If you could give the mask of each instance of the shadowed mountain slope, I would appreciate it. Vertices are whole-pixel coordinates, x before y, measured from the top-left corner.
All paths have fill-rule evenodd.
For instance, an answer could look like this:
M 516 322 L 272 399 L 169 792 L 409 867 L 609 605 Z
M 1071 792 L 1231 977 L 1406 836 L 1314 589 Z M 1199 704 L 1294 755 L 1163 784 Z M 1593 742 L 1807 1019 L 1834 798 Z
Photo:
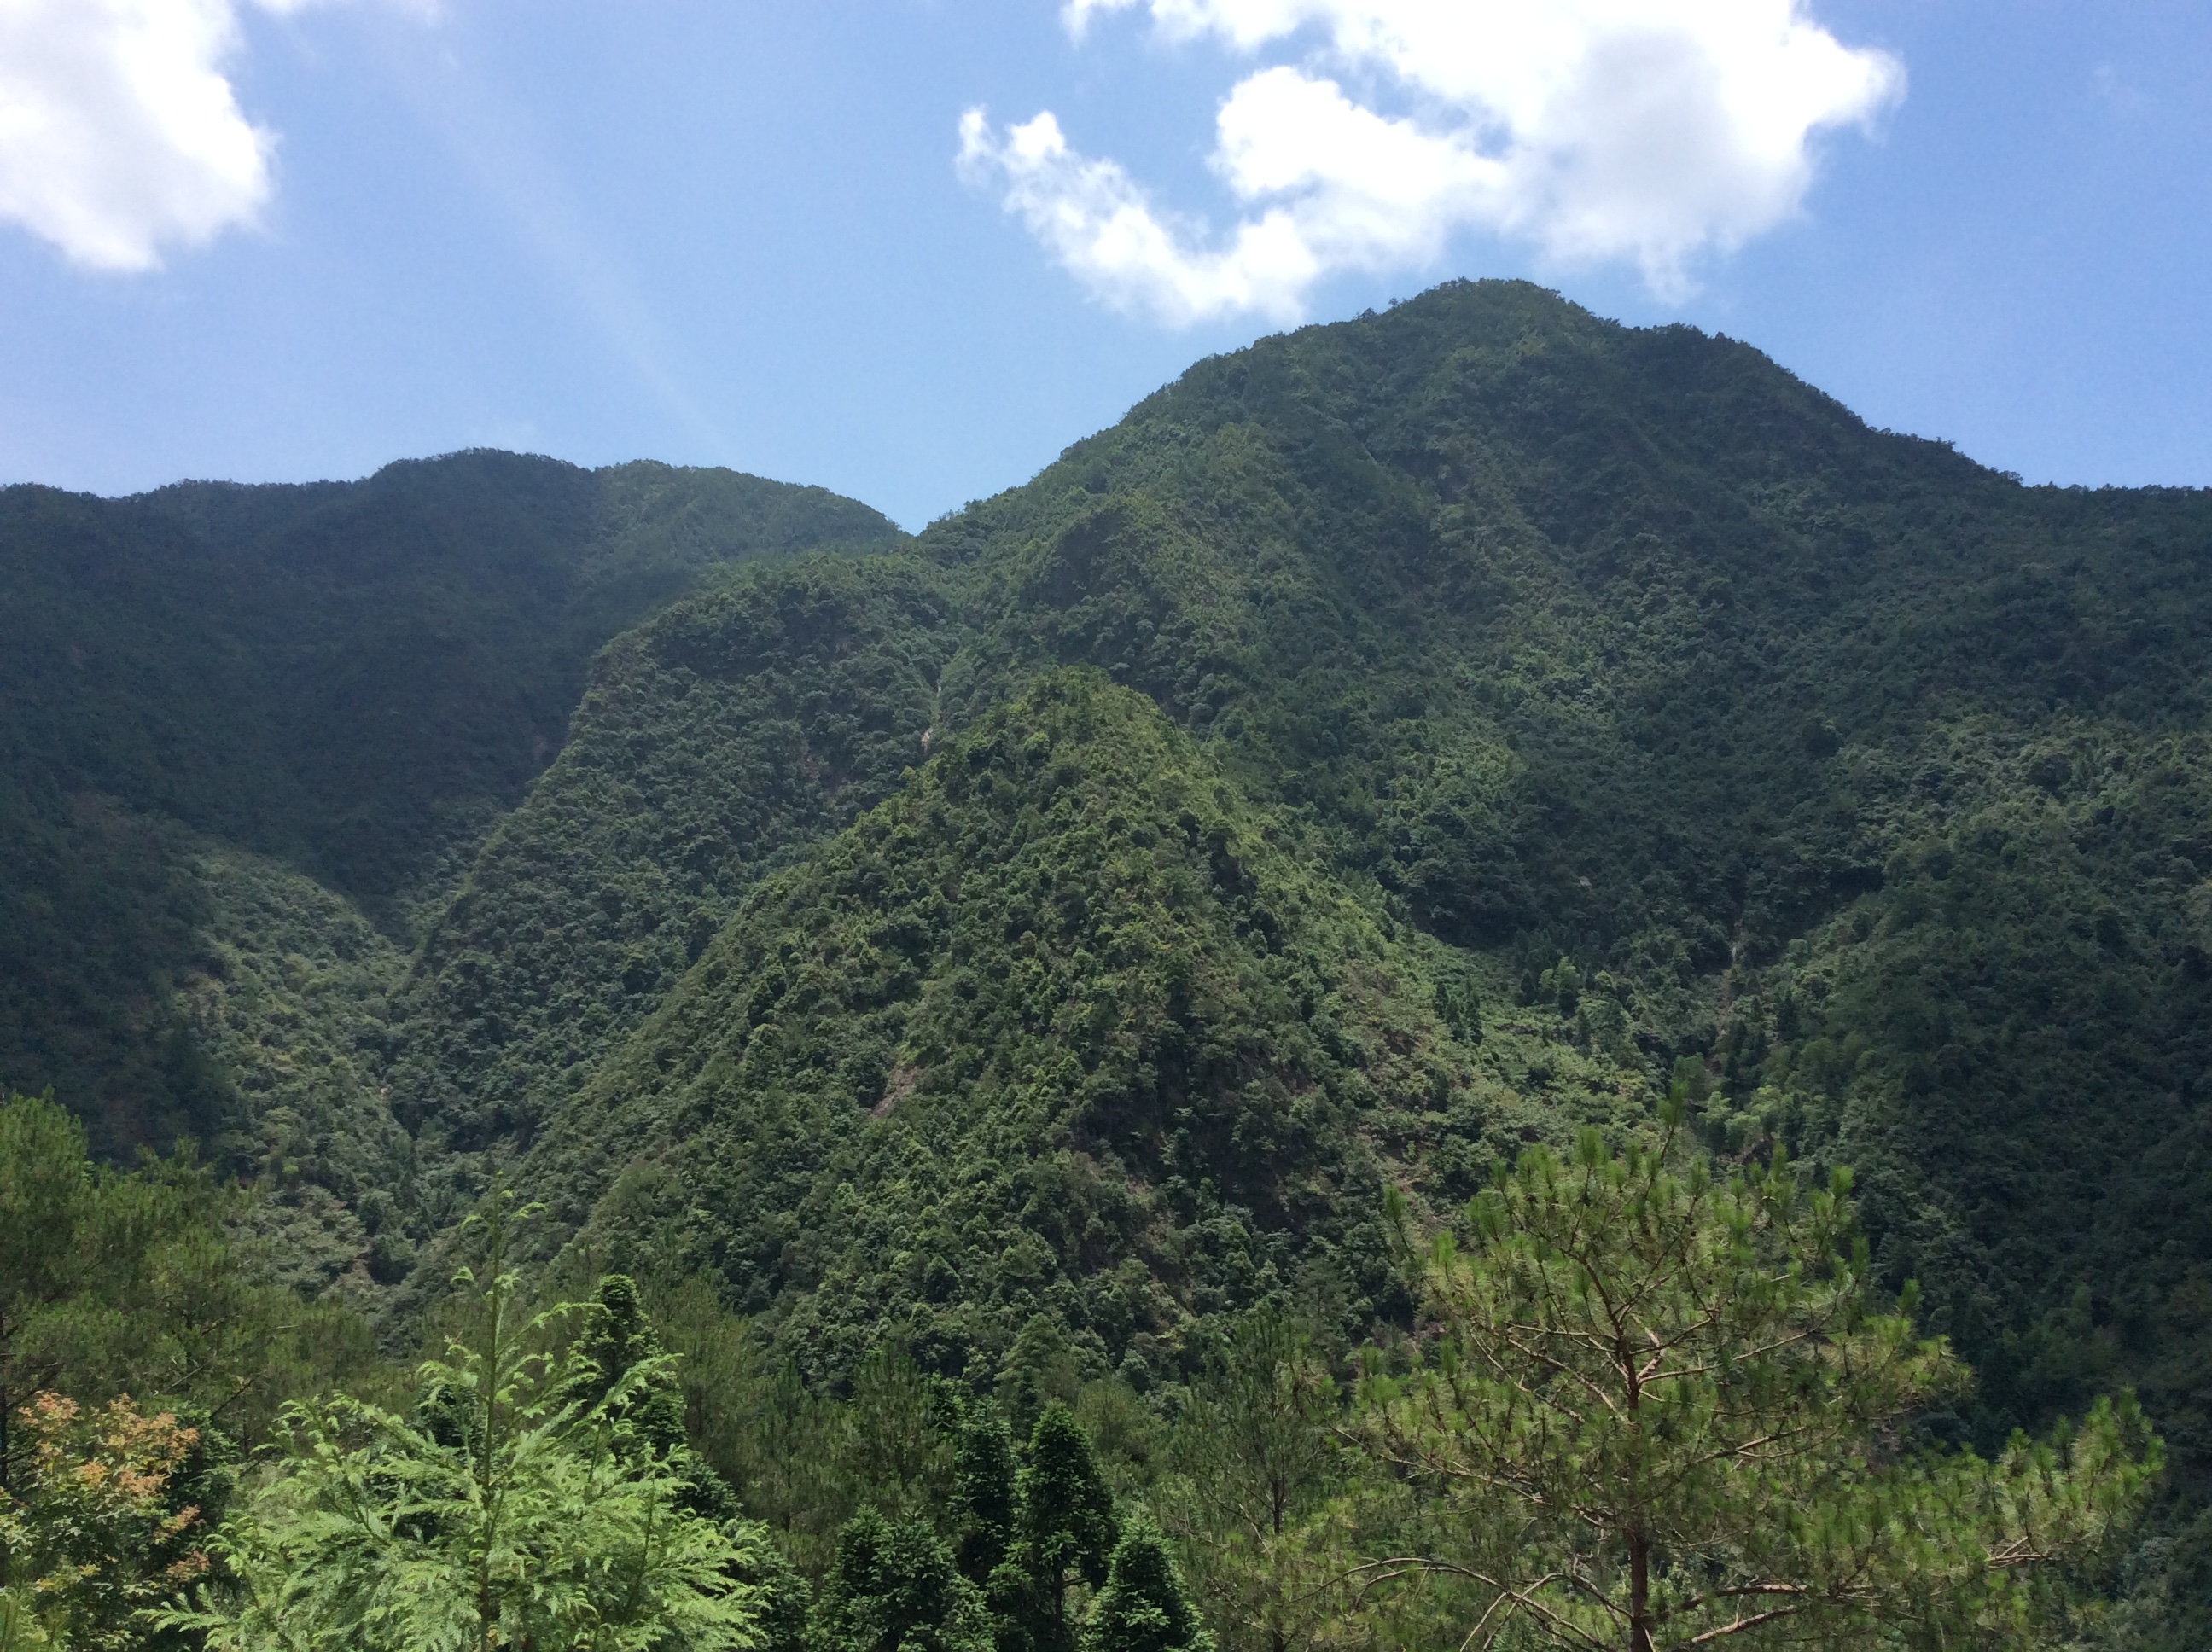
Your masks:
M 210 908 L 179 831 L 276 859 L 357 903 L 404 944 L 409 914 L 557 751 L 592 653 L 607 640 L 729 561 L 832 542 L 896 543 L 903 536 L 874 511 L 823 492 L 720 472 L 637 464 L 599 472 L 504 453 L 396 465 L 361 483 L 258 488 L 191 483 L 112 501 L 26 486 L 0 490 L 0 841 L 15 873 L 0 889 L 0 1076 L 19 1087 L 52 1084 L 100 1123 L 111 1147 L 187 1128 L 206 1137 L 224 1126 L 228 1087 L 172 993 L 201 959 Z
M 529 1132 L 649 1012 L 720 930 L 735 901 L 767 868 L 834 831 L 897 787 L 908 766 L 923 762 L 938 675 L 958 635 L 933 569 L 896 557 L 822 557 L 759 564 L 714 591 L 682 601 L 611 646 L 597 663 L 567 746 L 522 805 L 492 833 L 461 889 L 429 930 L 398 1008 L 407 1041 L 393 1068 L 395 1108 L 431 1145 L 462 1157 L 447 1169 L 468 1197 L 470 1155 Z

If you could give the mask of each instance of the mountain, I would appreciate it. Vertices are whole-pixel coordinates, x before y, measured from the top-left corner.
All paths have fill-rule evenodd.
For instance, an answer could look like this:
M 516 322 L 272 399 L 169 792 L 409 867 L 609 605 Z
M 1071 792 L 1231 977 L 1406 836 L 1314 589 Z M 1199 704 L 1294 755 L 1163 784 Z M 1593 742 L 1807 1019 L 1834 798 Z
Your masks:
M 395 1016 L 405 1038 L 392 1066 L 392 1103 L 447 1173 L 441 1206 L 417 1223 L 427 1232 L 465 1209 L 482 1184 L 481 1155 L 532 1133 L 671 991 L 756 880 L 890 793 L 924 751 L 939 675 L 955 642 L 951 606 L 927 565 L 894 555 L 763 560 L 617 640 L 598 660 L 564 748 L 526 798 L 489 835 L 461 889 L 428 930 Z
M 2179 1496 L 2143 1576 L 2187 1581 L 2212 1564 L 2212 1258 L 2211 495 L 2027 488 L 1936 443 L 1875 429 L 1745 344 L 1684 328 L 1623 329 L 1525 284 L 1480 282 L 1204 361 L 1024 484 L 905 538 L 849 502 L 739 478 L 468 456 L 335 491 L 186 489 L 111 504 L 11 492 L 5 823 L 14 944 L 0 1072 L 148 1134 L 182 1126 L 252 1147 L 323 1278 L 380 1281 L 403 1310 L 437 1287 L 447 1231 L 497 1170 L 552 1210 L 546 1250 L 705 1279 L 822 1386 L 890 1339 L 944 1375 L 982 1381 L 1026 1338 L 1138 1388 L 1188 1373 L 1231 1310 L 1285 1290 L 1358 1331 L 1405 1308 L 1374 1214 L 1386 1183 L 1442 1212 L 1522 1142 L 1632 1127 L 1679 1081 L 1708 1153 L 1851 1164 L 1879 1268 L 1978 1369 L 1978 1391 L 1931 1430 L 1987 1443 L 2133 1382 L 2171 1442 Z M 361 595 L 330 568 L 383 569 Z
M 0 1074 L 21 1088 L 53 1086 L 98 1123 L 109 1151 L 185 1130 L 211 1137 L 234 1123 L 236 1064 L 210 1054 L 223 1034 L 193 1008 L 194 981 L 223 980 L 205 938 L 246 925 L 248 954 L 315 953 L 292 920 L 333 895 L 354 910 L 330 947 L 347 971 L 381 951 L 384 975 L 403 971 L 416 914 L 447 891 L 480 839 L 558 750 L 594 651 L 653 610 L 744 557 L 836 541 L 884 545 L 903 537 L 876 512 L 821 491 L 729 474 L 639 464 L 593 472 L 544 460 L 481 452 L 391 466 L 360 483 L 252 488 L 192 483 L 112 501 L 29 486 L 0 489 L 0 846 L 12 871 L 0 890 Z M 230 903 L 244 856 L 256 857 L 283 917 Z
M 520 1179 L 608 1255 L 641 1250 L 658 1270 L 711 1271 L 818 1374 L 835 1377 L 893 1335 L 929 1367 L 986 1382 L 1031 1317 L 1051 1317 L 1102 1367 L 1175 1351 L 1193 1319 L 1298 1284 L 1343 1299 L 1354 1323 L 1366 1323 L 1392 1278 L 1376 1216 L 1383 1177 L 1419 1144 L 1528 1115 L 1476 1063 L 1466 965 L 1318 872 L 1149 699 L 1083 670 L 1046 674 L 1016 702 L 992 709 L 898 792 L 811 857 L 761 882 L 662 1007 L 571 1102 L 521 1167 Z
M 2053 829 L 2078 814 L 2089 838 L 2028 878 L 2079 882 L 2065 900 L 2121 902 L 2144 927 L 2131 952 L 2170 1017 L 2128 1026 L 2160 1052 L 2085 1115 L 2104 1120 L 2103 1147 L 2051 1139 L 2050 1163 L 2125 1170 L 2185 1106 L 2194 932 L 2170 898 L 2196 885 L 2187 852 L 2203 793 L 2186 736 L 2201 716 L 2206 502 L 2197 494 L 2027 490 L 1933 444 L 1872 431 L 1744 346 L 1677 329 L 1640 333 L 1609 326 L 1526 288 L 1449 288 L 1368 321 L 1300 333 L 1199 367 L 1027 486 L 937 525 L 918 543 L 958 623 L 935 694 L 939 738 L 1018 695 L 1038 671 L 1087 662 L 1153 700 L 1322 867 L 1518 983 L 1569 957 L 1614 979 L 1613 999 L 1644 1054 L 1709 1056 L 1723 1108 L 1796 1105 L 1820 1140 L 1869 1121 L 1875 1094 L 1927 1084 L 1909 1054 L 1942 1029 L 1887 1027 L 1911 1007 L 1871 991 L 1864 947 L 1923 923 L 1912 874 L 2001 807 Z M 1856 1033 L 1878 1049 L 1883 1076 L 1791 1077 L 1800 1045 L 1845 1046 Z M 1987 1082 L 2011 1093 L 2042 1063 L 1992 1048 Z M 2106 962 L 2076 950 L 2062 967 L 2101 985 Z M 2119 778 L 2163 761 L 2155 787 Z M 1923 1245 L 1903 1219 L 1883 1240 Z
M 2205 1476 L 2209 1014 L 2212 781 L 2203 738 L 2212 500 L 2197 491 L 2027 489 L 1935 443 L 1875 430 L 1745 345 L 1682 329 L 1621 330 L 1531 288 L 1483 283 L 1203 363 L 1030 483 L 931 527 L 915 546 L 945 604 L 929 764 L 889 808 L 920 809 L 971 735 L 1069 667 L 1089 666 L 1149 701 L 1307 876 L 1373 919 L 1443 945 L 1483 1004 L 1484 1044 L 1430 1099 L 1401 1073 L 1310 1154 L 1342 1169 L 1366 1143 L 1381 1169 L 1441 1203 L 1526 1134 L 1629 1117 L 1669 1078 L 1689 1084 L 1711 1151 L 1853 1164 L 1884 1277 L 1922 1281 L 1928 1319 L 1977 1364 L 1980 1390 L 1951 1426 L 1988 1444 L 2126 1381 L 2143 1388 L 2191 1485 Z M 1011 1036 L 987 1019 L 924 1061 L 874 1002 L 809 1005 L 803 1059 L 749 1042 L 750 987 L 711 950 L 629 1045 L 580 1084 L 520 1169 L 599 1246 L 644 1233 L 685 1266 L 705 1261 L 827 1376 L 901 1320 L 953 1370 L 988 1364 L 1032 1307 L 1096 1341 L 1095 1365 L 1172 1363 L 1211 1308 L 1339 1261 L 1358 1198 L 1272 1212 L 1217 1140 L 1181 1170 L 1148 1059 L 1106 1078 L 1073 1031 L 1048 1026 L 1025 1070 L 1083 1075 L 989 1114 L 1019 1147 L 955 1108 L 880 1108 L 877 1074 L 969 1073 L 979 1086 Z M 928 930 L 886 992 L 901 1017 L 921 1017 L 949 979 L 1012 980 L 1021 930 L 987 925 L 969 954 Z M 1178 1264 L 1212 1207 L 1172 1205 L 1176 1175 L 1277 1250 L 1218 1275 Z M 923 1149 L 985 1213 L 988 1244 L 969 1239 L 907 1158 Z M 1299 999 L 1258 1007 L 1253 1044 L 1299 1049 L 1314 1012 Z M 1194 1116 L 1237 1117 L 1238 1081 L 1223 1073 L 1193 1091 Z M 807 1151 L 733 1175 L 734 1143 L 797 1139 Z M 1062 1164 L 1055 1192 L 984 1182 L 1008 1166 Z M 1142 1310 L 1105 1299 L 1132 1260 L 1149 1282 Z M 1093 1131 L 1101 1108 L 1154 1121 L 1150 1138 Z M 753 923 L 813 938 L 797 915 L 743 910 L 726 943 Z M 1255 969 L 1265 946 L 1233 926 L 1220 944 Z M 890 897 L 858 925 L 910 922 Z M 1111 1084 L 1118 1103 L 1073 1099 L 1085 1084 Z M 862 853 L 848 833 L 810 866 Z

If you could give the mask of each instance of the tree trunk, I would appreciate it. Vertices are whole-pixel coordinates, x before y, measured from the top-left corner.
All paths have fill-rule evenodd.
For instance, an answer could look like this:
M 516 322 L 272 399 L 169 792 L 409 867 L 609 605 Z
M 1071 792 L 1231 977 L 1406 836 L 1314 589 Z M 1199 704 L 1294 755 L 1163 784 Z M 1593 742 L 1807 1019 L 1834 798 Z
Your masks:
M 0 1321 L 0 1508 L 5 1508 L 12 1495 L 9 1465 L 11 1441 L 9 1430 L 9 1409 L 11 1403 L 3 1321 Z M 7 1546 L 0 1542 L 0 1588 L 6 1588 L 12 1581 L 11 1555 Z
M 3 1309 L 0 1309 L 0 1498 L 12 1492 L 9 1416 L 12 1401 L 10 1328 Z
M 1652 1652 L 1653 1643 L 1650 1617 L 1650 1544 L 1649 1534 L 1639 1527 L 1632 1528 L 1627 1534 L 1631 1591 L 1629 1639 L 1630 1652 Z

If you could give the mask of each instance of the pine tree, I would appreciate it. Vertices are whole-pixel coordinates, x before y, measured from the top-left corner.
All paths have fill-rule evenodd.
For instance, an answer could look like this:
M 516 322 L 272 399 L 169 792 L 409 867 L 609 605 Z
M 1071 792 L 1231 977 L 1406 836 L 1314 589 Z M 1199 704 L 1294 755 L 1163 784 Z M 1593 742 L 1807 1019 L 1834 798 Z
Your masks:
M 1301 1326 L 1275 1304 L 1265 1303 L 1245 1314 L 1195 1382 L 1170 1439 L 1170 1460 L 1175 1473 L 1156 1495 L 1164 1517 L 1191 1558 L 1194 1579 L 1219 1620 L 1267 1652 L 1285 1652 L 1314 1625 L 1330 1568 L 1328 1552 L 1312 1528 L 1343 1476 L 1329 1433 L 1339 1412 L 1336 1389 Z
M 818 1571 L 834 1555 L 835 1533 L 856 1505 L 841 1472 L 848 1456 L 849 1419 L 843 1406 L 810 1390 L 795 1361 L 786 1360 L 757 1393 L 738 1456 L 737 1469 L 748 1509 L 779 1534 L 779 1540 L 809 1571 Z
M 873 1351 L 854 1374 L 844 1473 L 858 1491 L 887 1511 L 902 1515 L 929 1508 L 945 1496 L 952 1467 L 939 1416 L 944 1406 L 937 1380 L 925 1376 L 903 1350 L 886 1346 Z
M 2101 1402 L 2081 1429 L 2041 1446 L 2018 1436 L 1999 1459 L 1900 1450 L 1901 1424 L 1964 1378 L 1942 1344 L 1917 1338 L 1909 1315 L 1871 1311 L 1865 1241 L 1854 1239 L 1846 1173 L 1808 1197 L 1784 1160 L 1722 1184 L 1696 1159 L 1677 1175 L 1667 1151 L 1685 1113 L 1679 1091 L 1663 1114 L 1668 1141 L 1613 1156 L 1587 1130 L 1566 1164 L 1536 1147 L 1468 1206 L 1471 1251 L 1438 1235 L 1425 1271 L 1435 1338 L 1401 1380 L 1371 1358 L 1358 1394 L 1358 1436 L 1396 1484 L 1436 1488 L 1417 1547 L 1369 1566 L 1370 1579 L 1425 1576 L 1473 1592 L 1450 1641 L 1516 1629 L 1561 1647 L 1645 1651 L 1715 1644 L 2025 1646 L 2064 1619 L 2060 1564 L 2093 1554 L 2132 1518 L 2160 1457 L 2131 1401 Z
M 1078 1619 L 1072 1594 L 1079 1584 L 1096 1588 L 1103 1584 L 1117 1534 L 1112 1497 L 1101 1474 L 1091 1442 L 1066 1406 L 1055 1402 L 1044 1408 L 1033 1431 L 1025 1467 L 1018 1478 L 1018 1541 L 1014 1562 L 1028 1582 L 1024 1627 L 1034 1652 L 1072 1652 Z
M 1202 1626 L 1157 1525 L 1141 1510 L 1127 1521 L 1111 1555 L 1107 1582 L 1093 1603 L 1082 1638 L 1083 1652 L 1212 1652 L 1213 1640 Z

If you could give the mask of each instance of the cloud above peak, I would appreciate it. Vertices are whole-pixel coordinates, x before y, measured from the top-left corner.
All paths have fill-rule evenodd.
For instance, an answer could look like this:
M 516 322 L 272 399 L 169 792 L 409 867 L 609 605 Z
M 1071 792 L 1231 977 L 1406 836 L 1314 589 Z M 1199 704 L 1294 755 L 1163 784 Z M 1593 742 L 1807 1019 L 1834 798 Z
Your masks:
M 1245 57 L 1286 47 L 1303 55 L 1248 72 L 1218 106 L 1212 164 L 1241 210 L 1226 235 L 1163 211 L 1121 166 L 1073 149 L 1050 112 L 1001 132 L 975 110 L 963 118 L 959 166 L 970 183 L 992 189 L 1077 278 L 1106 301 L 1176 326 L 1243 311 L 1295 321 L 1315 284 L 1332 274 L 1432 265 L 1456 231 L 1474 229 L 1524 240 L 1560 265 L 1629 261 L 1662 297 L 1684 296 L 1700 258 L 1726 253 L 1799 214 L 1814 178 L 1817 133 L 1868 123 L 1903 94 L 1903 67 L 1884 52 L 1847 47 L 1812 19 L 1801 0 L 1068 0 L 1062 16 L 1079 40 L 1107 14 L 1143 9 L 1167 39 L 1210 39 Z

